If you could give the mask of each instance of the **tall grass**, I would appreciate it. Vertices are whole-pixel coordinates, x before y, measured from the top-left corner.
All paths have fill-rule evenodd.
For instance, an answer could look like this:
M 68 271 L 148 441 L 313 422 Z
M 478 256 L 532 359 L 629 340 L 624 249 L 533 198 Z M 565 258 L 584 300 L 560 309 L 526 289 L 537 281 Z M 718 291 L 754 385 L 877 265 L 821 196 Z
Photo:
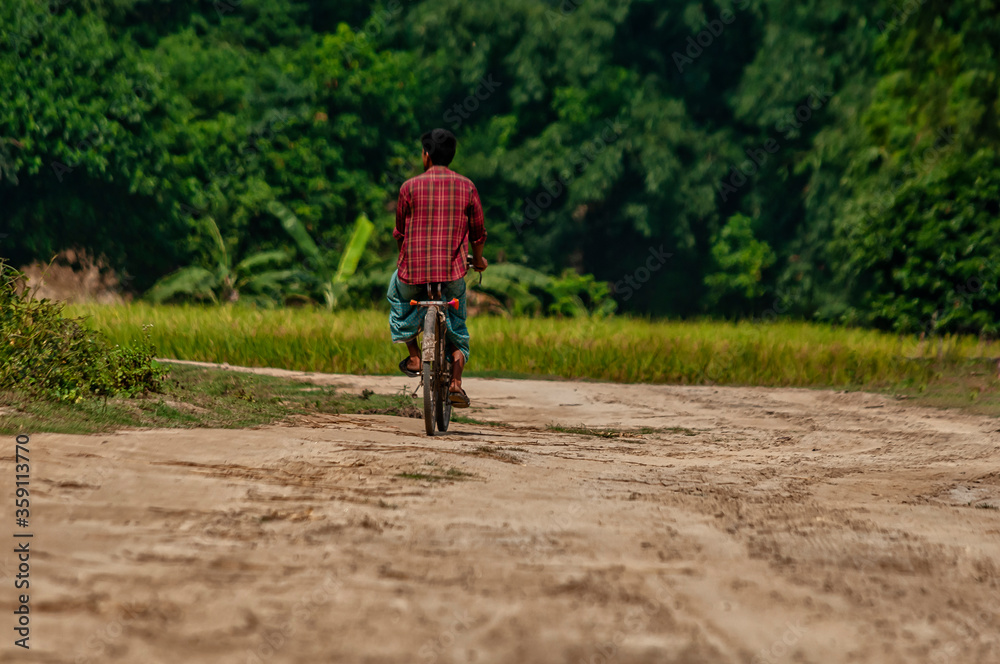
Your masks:
M 472 351 L 469 368 L 470 375 L 537 375 L 625 382 L 791 386 L 872 386 L 928 382 L 942 365 L 1000 355 L 999 345 L 969 337 L 949 337 L 928 342 L 872 331 L 787 322 L 765 324 L 706 322 L 660 322 L 622 317 L 607 319 L 548 319 L 479 317 L 471 319 Z M 310 309 L 261 310 L 236 306 L 207 307 L 131 305 L 74 307 L 73 314 L 89 316 L 92 325 L 117 342 L 135 337 L 150 323 L 149 336 L 163 357 L 322 372 L 366 374 L 394 374 L 404 349 L 391 345 L 384 311 L 341 311 L 332 313 Z

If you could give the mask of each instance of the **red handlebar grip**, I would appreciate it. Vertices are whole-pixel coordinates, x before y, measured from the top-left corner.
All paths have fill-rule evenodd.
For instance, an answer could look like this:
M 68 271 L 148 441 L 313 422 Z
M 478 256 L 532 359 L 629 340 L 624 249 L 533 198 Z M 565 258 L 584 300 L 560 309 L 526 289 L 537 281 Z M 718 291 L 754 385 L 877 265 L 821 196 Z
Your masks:
M 456 311 L 459 307 L 459 299 L 455 298 L 449 302 L 449 305 L 453 307 Z
M 419 303 L 417 300 L 413 299 L 411 299 L 410 304 L 415 306 L 419 304 Z

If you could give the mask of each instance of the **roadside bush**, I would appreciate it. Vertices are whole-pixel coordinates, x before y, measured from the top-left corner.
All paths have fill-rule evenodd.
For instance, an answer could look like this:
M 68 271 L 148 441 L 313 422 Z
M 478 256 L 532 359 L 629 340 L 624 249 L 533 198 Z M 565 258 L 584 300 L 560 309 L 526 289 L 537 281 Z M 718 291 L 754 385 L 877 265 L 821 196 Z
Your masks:
M 34 299 L 25 284 L 21 273 L 0 260 L 0 390 L 21 390 L 41 397 L 64 401 L 78 401 L 88 397 L 120 395 L 131 396 L 151 391 L 159 391 L 164 371 L 153 360 L 154 350 L 147 338 L 127 346 L 111 345 L 102 333 L 86 328 L 80 319 L 64 317 L 62 304 L 45 299 Z

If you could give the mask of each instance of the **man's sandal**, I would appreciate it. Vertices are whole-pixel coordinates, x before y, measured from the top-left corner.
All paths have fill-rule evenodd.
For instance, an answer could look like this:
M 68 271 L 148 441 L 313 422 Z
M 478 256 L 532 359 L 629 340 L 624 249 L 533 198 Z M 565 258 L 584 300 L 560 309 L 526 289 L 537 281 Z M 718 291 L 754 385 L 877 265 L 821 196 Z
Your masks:
M 463 389 L 461 392 L 449 392 L 449 397 L 452 407 L 457 408 L 467 408 L 471 406 L 471 401 Z
M 410 370 L 407 365 L 408 363 L 409 356 L 403 359 L 399 364 L 400 369 L 406 376 L 411 377 L 420 377 L 421 373 L 417 371 Z

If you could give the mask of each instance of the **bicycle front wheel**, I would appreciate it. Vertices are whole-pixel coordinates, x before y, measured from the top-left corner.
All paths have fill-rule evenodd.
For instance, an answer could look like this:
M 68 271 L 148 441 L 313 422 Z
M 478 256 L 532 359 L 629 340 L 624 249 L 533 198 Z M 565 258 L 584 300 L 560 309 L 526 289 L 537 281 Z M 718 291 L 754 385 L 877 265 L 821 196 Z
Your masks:
M 450 377 L 450 363 L 447 358 L 446 345 L 446 325 L 442 319 L 439 326 L 435 357 L 435 367 L 437 371 L 437 399 L 435 407 L 438 430 L 445 433 L 449 428 L 452 407 L 449 394 Z
M 438 394 L 434 362 L 428 360 L 428 356 L 433 357 L 432 353 L 427 352 L 428 348 L 435 349 L 437 344 L 436 316 L 433 309 L 429 309 L 425 315 L 424 322 L 422 376 L 423 388 L 425 432 L 430 436 L 434 435 L 436 421 L 435 404 Z

